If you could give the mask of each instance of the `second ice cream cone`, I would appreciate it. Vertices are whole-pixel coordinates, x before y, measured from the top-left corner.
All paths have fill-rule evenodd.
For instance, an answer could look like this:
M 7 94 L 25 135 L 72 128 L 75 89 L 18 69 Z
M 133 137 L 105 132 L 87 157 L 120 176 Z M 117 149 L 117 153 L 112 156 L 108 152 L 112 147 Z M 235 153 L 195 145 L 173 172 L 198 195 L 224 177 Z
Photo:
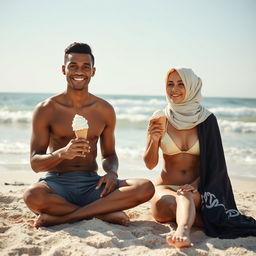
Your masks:
M 164 126 L 165 127 L 167 119 L 165 116 L 159 116 L 161 117 L 157 118 L 157 122 L 163 124 Z

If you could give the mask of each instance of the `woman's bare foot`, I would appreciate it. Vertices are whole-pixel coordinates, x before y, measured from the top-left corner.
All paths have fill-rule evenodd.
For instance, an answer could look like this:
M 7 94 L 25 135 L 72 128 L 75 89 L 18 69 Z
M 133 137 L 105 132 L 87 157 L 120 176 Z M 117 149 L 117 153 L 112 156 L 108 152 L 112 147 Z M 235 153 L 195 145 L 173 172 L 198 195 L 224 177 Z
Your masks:
M 42 226 L 51 226 L 59 224 L 61 224 L 69 222 L 65 217 L 65 215 L 63 216 L 56 216 L 43 213 L 37 216 L 37 218 L 34 223 L 34 227 L 38 228 Z M 106 221 L 112 223 L 119 224 L 124 226 L 128 226 L 130 223 L 129 217 L 123 212 L 122 211 L 119 211 L 111 213 L 95 216 L 98 218 L 104 221 Z
M 166 241 L 171 245 L 177 248 L 182 248 L 189 247 L 193 246 L 193 245 L 190 240 L 189 231 L 184 229 L 177 229 L 174 234 L 175 235 L 167 236 Z
M 95 217 L 98 218 L 104 221 L 108 222 L 125 226 L 129 226 L 130 222 L 130 221 L 129 217 L 125 213 L 121 211 L 116 211 L 118 212 L 107 213 L 109 214 L 99 215 Z

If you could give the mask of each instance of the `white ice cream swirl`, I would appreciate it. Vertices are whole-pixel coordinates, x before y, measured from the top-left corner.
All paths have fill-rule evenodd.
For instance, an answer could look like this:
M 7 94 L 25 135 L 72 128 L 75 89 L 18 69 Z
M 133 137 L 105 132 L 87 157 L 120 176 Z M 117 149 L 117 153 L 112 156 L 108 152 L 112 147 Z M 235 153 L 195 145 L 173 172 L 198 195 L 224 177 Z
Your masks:
M 73 131 L 87 129 L 89 128 L 88 123 L 88 122 L 84 117 L 77 114 L 76 114 L 73 119 L 72 124 Z

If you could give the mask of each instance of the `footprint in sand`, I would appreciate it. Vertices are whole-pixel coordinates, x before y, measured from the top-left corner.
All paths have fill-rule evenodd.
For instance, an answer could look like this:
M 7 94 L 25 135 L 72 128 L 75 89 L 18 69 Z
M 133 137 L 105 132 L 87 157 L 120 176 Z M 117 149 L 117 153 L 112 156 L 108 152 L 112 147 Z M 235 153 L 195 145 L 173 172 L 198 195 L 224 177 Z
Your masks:
M 12 250 L 12 253 L 14 254 L 8 254 L 11 255 L 32 255 L 34 256 L 43 254 L 42 253 L 41 248 L 37 247 L 28 247 L 30 248 L 23 247 L 19 247 L 21 248 L 16 248 Z
M 13 202 L 17 202 L 19 199 L 17 197 L 11 196 L 5 196 L 1 194 L 0 195 L 0 202 L 5 204 L 9 204 Z
M 8 230 L 9 230 L 10 227 L 6 227 L 8 226 L 4 227 L 0 227 L 0 233 L 4 233 Z

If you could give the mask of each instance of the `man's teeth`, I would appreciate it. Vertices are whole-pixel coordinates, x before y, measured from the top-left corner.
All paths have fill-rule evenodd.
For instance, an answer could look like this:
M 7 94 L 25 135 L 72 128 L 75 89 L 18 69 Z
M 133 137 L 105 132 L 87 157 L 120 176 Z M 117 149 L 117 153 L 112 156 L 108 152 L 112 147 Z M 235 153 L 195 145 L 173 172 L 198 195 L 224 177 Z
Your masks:
M 83 78 L 74 78 L 74 80 L 79 81 L 83 81 L 85 79 Z

